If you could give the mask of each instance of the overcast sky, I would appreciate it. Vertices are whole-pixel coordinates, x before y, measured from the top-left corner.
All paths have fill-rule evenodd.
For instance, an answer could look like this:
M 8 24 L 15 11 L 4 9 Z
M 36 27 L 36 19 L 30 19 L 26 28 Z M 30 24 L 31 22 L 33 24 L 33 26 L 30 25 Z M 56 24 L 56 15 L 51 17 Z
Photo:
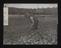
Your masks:
M 9 7 L 13 7 L 20 8 L 46 8 L 51 7 L 49 8 L 56 7 L 57 7 L 57 4 L 3 4 Z

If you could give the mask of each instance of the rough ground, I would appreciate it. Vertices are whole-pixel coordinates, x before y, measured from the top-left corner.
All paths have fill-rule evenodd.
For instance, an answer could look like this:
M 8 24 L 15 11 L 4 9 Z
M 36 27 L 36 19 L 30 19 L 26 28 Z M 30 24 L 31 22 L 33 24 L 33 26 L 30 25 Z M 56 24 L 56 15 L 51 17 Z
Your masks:
M 39 22 L 38 29 L 33 31 L 29 29 L 31 29 L 30 23 L 29 25 L 28 22 L 26 19 L 26 18 L 20 16 L 18 17 L 9 17 L 9 25 L 8 26 L 4 26 L 4 32 L 3 36 L 4 34 L 3 39 L 3 44 L 10 44 L 14 45 L 21 44 L 29 45 L 32 44 L 30 45 L 35 44 L 46 45 L 44 44 L 49 45 L 57 44 L 57 17 L 56 16 L 44 17 L 38 16 Z

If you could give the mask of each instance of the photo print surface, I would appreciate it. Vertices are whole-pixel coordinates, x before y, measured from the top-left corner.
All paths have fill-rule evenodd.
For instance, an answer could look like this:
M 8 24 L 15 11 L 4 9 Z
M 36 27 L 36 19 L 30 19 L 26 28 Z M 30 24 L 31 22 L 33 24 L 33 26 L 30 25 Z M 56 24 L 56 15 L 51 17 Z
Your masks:
M 4 17 L 3 15 L 4 21 L 3 20 L 4 25 L 3 23 L 4 27 L 3 38 L 3 44 L 6 45 L 24 45 L 22 44 L 29 45 L 36 45 L 34 44 L 41 45 L 57 45 L 57 32 L 58 18 L 58 5 L 56 4 L 23 4 L 19 3 L 21 4 L 4 4 L 3 11 L 3 13 Z

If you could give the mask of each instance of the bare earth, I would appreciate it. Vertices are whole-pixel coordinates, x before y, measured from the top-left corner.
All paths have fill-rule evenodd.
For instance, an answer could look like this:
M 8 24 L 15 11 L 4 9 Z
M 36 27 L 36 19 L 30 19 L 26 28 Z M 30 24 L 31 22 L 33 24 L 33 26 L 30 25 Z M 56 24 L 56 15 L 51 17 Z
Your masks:
M 4 32 L 3 36 L 4 34 L 3 39 L 3 44 L 10 44 L 15 45 L 20 44 L 20 45 L 22 44 L 29 45 L 35 44 L 46 45 L 44 44 L 49 45 L 57 44 L 57 17 L 55 16 L 44 17 L 38 16 L 39 21 L 38 28 L 37 30 L 29 30 L 31 29 L 30 22 L 28 25 L 28 22 L 26 18 L 21 16 L 17 17 L 9 17 L 9 22 L 8 26 L 4 26 Z

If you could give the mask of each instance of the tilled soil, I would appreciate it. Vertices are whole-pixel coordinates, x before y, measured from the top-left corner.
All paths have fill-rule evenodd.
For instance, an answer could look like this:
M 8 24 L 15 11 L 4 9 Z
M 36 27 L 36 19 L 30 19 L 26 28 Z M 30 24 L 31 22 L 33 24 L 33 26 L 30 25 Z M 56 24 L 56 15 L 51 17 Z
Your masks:
M 8 44 L 11 45 L 9 44 L 15 45 L 19 44 L 22 45 L 20 44 L 30 45 L 31 43 L 31 45 L 35 44 L 46 45 L 44 44 L 48 45 L 57 44 L 57 22 L 56 17 L 51 17 L 50 21 L 49 19 L 48 21 L 49 18 L 47 18 L 47 19 L 40 16 L 38 19 L 39 19 L 38 29 L 36 30 L 31 30 L 31 28 L 32 28 L 30 23 L 27 23 L 30 21 L 27 21 L 27 19 L 23 17 L 9 17 L 9 22 L 8 26 L 4 26 L 4 32 L 3 36 L 4 34 L 3 39 L 3 44 Z

